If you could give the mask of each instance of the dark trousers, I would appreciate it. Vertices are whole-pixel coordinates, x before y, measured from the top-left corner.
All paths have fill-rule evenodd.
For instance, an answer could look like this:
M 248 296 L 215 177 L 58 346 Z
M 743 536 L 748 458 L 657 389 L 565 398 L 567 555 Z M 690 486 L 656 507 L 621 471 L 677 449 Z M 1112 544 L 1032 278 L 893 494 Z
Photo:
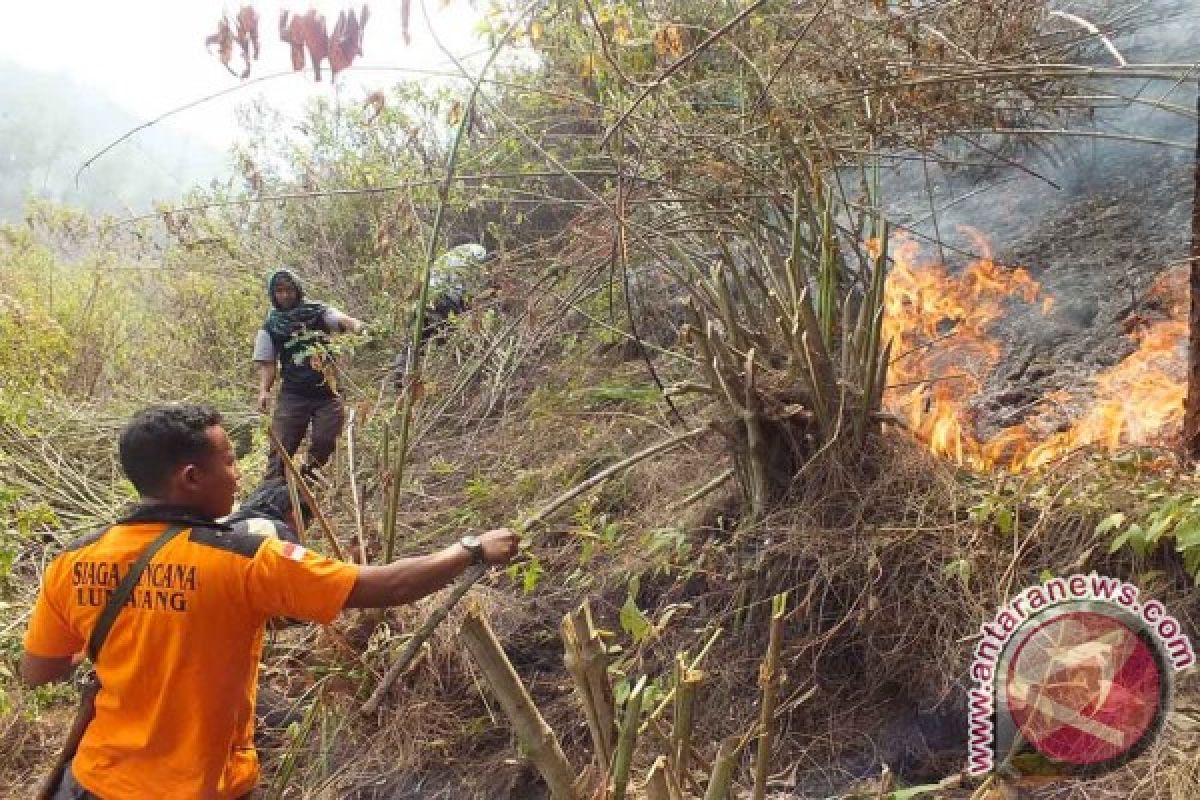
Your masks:
M 69 764 L 56 791 L 51 800 L 99 800 L 96 795 L 89 792 L 78 783 Z
M 340 396 L 308 397 L 292 393 L 284 389 L 279 393 L 272 418 L 272 428 L 289 456 L 294 456 L 310 427 L 311 431 L 307 462 L 315 467 L 323 466 L 333 454 L 344 420 L 344 406 Z M 281 479 L 285 476 L 282 461 L 272 450 L 265 479 L 270 480 Z

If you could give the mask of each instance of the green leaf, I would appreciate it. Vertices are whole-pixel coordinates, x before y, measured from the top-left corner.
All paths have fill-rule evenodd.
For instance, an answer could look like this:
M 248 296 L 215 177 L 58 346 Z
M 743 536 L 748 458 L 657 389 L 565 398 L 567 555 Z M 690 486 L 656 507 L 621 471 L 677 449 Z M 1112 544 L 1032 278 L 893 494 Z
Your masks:
M 1185 568 L 1195 579 L 1200 580 L 1200 548 L 1191 548 L 1183 552 L 1183 556 Z
M 944 565 L 941 572 L 944 577 L 951 578 L 956 578 L 961 582 L 964 587 L 968 586 L 972 570 L 972 564 L 967 558 L 959 558 Z
M 615 683 L 613 687 L 614 705 L 618 707 L 623 706 L 631 691 L 631 686 L 628 677 L 621 679 Z
M 1096 527 L 1095 532 L 1098 535 L 1104 535 L 1121 527 L 1126 522 L 1126 515 L 1122 512 L 1118 512 L 1109 515 L 1099 522 Z
M 653 629 L 652 624 L 637 606 L 635 600 L 637 592 L 640 587 L 636 577 L 631 580 L 626 600 L 619 613 L 619 621 L 622 629 L 630 635 L 635 643 L 642 641 Z
M 1164 513 L 1160 512 L 1152 517 L 1152 521 L 1149 528 L 1145 532 L 1144 539 L 1147 549 L 1157 544 L 1162 537 L 1174 524 L 1177 518 L 1176 514 L 1173 512 Z
M 539 560 L 534 556 L 528 563 L 522 572 L 523 591 L 527 594 L 533 592 L 545 572 Z
M 1174 534 L 1178 551 L 1183 552 L 1188 549 L 1200 546 L 1200 516 L 1188 515 L 1179 522 L 1175 529 Z
M 1139 557 L 1144 557 L 1148 554 L 1151 544 L 1148 540 L 1145 529 L 1139 524 L 1133 524 L 1127 532 L 1128 536 L 1128 544 Z

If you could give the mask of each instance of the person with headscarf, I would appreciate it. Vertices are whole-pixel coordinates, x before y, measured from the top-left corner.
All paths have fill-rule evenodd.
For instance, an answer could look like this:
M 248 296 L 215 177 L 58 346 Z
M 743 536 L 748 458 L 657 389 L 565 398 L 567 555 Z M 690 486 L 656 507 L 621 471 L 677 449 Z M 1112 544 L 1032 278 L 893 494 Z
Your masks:
M 311 434 L 306 462 L 301 471 L 308 479 L 317 479 L 317 471 L 332 457 L 344 420 L 344 405 L 337 389 L 332 360 L 328 355 L 329 335 L 339 333 L 360 333 L 365 327 L 362 322 L 328 305 L 306 301 L 302 282 L 291 269 L 278 269 L 268 278 L 267 289 L 272 308 L 256 337 L 253 356 L 259 375 L 258 407 L 264 414 L 269 410 L 272 390 L 278 370 L 282 372 L 282 382 L 272 417 L 272 428 L 289 455 L 294 455 L 311 426 Z M 282 460 L 273 450 L 268 463 L 265 481 L 282 479 L 284 475 Z

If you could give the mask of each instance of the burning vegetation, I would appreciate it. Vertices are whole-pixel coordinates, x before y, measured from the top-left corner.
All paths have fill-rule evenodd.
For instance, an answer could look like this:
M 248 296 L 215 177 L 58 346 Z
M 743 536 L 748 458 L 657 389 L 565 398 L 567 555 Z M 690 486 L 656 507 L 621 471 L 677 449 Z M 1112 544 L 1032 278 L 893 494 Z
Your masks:
M 981 255 L 956 274 L 938 262 L 923 259 L 919 244 L 909 237 L 897 236 L 892 245 L 895 260 L 885 290 L 884 338 L 894 341 L 885 405 L 936 454 L 973 469 L 1020 471 L 1043 467 L 1077 448 L 1095 447 L 1111 453 L 1130 446 L 1167 444 L 1176 435 L 1183 416 L 1187 330 L 1186 275 L 1183 270 L 1167 271 L 1154 285 L 1146 300 L 1160 311 L 1157 319 L 1132 314 L 1126 325 L 1127 335 L 1136 342 L 1136 350 L 1116 365 L 1095 375 L 1089 386 L 1049 392 L 1019 410 L 1025 418 L 986 437 L 979 435 L 972 407 L 1006 348 L 989 330 L 1012 303 L 1037 304 L 1044 315 L 1056 304 L 1025 268 L 1000 265 L 992 257 L 990 245 L 980 233 L 968 231 Z

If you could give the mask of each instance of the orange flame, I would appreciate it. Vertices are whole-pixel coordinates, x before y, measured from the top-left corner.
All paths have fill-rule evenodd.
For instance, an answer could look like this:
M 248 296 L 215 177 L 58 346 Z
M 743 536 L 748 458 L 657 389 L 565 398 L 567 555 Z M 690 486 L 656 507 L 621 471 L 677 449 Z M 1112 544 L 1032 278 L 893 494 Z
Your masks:
M 1187 337 L 1185 275 L 1180 271 L 1166 275 L 1149 294 L 1166 308 L 1168 318 L 1151 324 L 1140 323 L 1130 334 L 1139 346 L 1127 359 L 1094 377 L 1091 398 L 1058 391 L 1038 400 L 1041 411 L 1020 424 L 1002 430 L 984 442 L 975 437 L 968 403 L 981 389 L 1003 350 L 987 331 L 1012 302 L 1035 303 L 1041 287 L 1024 269 L 996 265 L 986 239 L 976 231 L 963 229 L 983 255 L 954 276 L 941 264 L 920 262 L 920 247 L 910 238 L 899 234 L 890 244 L 894 261 L 885 290 L 884 342 L 891 340 L 893 356 L 885 402 L 934 453 L 975 469 L 1037 469 L 1076 448 L 1090 444 L 1111 451 L 1130 445 L 1159 442 L 1175 431 L 1182 420 Z M 1054 297 L 1042 297 L 1039 308 L 1044 316 L 1054 308 Z M 1064 414 L 1071 422 L 1062 430 Z

